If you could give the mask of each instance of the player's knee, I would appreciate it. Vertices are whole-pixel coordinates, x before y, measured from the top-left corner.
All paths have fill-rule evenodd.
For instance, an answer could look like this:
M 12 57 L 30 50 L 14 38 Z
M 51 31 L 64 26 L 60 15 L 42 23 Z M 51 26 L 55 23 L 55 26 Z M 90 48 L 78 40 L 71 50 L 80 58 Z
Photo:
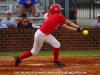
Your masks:
M 32 55 L 34 56 L 38 54 L 38 52 L 36 51 L 31 50 Z
M 58 41 L 54 46 L 54 48 L 60 48 L 60 44 L 61 45 Z

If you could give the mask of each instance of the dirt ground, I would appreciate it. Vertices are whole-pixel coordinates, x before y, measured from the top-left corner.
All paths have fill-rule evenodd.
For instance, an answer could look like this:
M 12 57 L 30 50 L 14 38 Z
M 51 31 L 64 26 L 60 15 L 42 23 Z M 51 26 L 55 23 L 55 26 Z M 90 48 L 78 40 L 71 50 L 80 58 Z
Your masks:
M 66 64 L 67 65 L 63 67 L 59 67 L 53 66 L 53 57 L 51 56 L 44 57 L 36 56 L 38 57 L 34 56 L 36 57 L 30 57 L 26 59 L 22 60 L 22 61 L 19 66 L 15 67 L 17 66 L 14 66 L 14 57 L 0 57 L 0 75 L 100 75 L 100 57 L 98 56 L 61 56 L 60 55 L 59 60 L 62 62 Z

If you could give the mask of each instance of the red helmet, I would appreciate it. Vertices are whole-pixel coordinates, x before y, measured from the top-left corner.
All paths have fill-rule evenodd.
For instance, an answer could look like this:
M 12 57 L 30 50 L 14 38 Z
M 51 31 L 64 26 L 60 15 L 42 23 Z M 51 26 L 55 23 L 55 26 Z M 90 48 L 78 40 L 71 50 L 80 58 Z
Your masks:
M 52 5 L 51 5 L 50 9 L 50 13 L 54 14 L 55 13 L 61 13 L 61 8 L 60 4 L 54 4 Z

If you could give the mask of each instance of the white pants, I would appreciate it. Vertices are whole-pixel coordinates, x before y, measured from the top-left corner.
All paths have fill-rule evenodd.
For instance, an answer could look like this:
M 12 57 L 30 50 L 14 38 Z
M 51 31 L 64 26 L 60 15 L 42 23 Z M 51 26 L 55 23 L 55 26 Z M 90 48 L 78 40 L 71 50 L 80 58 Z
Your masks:
M 34 38 L 34 43 L 33 47 L 31 51 L 32 55 L 34 55 L 38 54 L 38 53 L 40 50 L 44 42 L 44 41 L 49 44 L 55 48 L 60 48 L 60 44 L 59 41 L 57 41 L 55 37 L 50 34 L 51 35 L 47 35 L 43 33 L 38 29 L 35 33 Z

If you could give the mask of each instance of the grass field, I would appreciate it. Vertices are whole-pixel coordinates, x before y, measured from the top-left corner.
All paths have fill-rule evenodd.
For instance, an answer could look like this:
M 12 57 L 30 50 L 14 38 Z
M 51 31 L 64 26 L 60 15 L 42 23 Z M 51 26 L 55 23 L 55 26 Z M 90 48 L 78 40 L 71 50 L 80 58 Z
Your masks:
M 77 51 L 70 52 L 68 51 L 69 52 L 65 51 L 61 51 L 60 54 L 60 56 L 100 56 L 100 51 L 79 51 L 75 52 Z M 0 56 L 18 56 L 24 53 L 25 52 L 13 52 L 9 53 L 11 52 L 8 53 L 4 52 L 6 53 L 2 52 L 4 53 L 0 53 Z M 45 52 L 41 52 L 43 51 L 39 52 L 36 56 L 52 56 L 53 55 L 51 51 Z

